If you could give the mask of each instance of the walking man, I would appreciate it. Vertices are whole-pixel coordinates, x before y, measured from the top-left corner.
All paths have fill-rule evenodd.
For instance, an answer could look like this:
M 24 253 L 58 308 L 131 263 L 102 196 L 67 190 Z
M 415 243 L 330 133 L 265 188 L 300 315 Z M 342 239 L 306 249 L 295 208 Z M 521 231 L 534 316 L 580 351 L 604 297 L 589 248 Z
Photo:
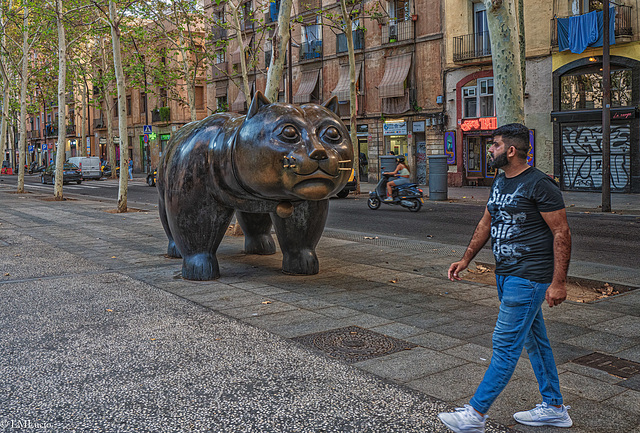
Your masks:
M 128 162 L 128 168 L 129 180 L 132 180 L 133 178 L 133 160 L 131 157 Z
M 522 124 L 507 124 L 492 133 L 493 143 L 489 149 L 492 167 L 504 170 L 494 180 L 485 211 L 461 260 L 452 264 L 448 271 L 449 280 L 461 280 L 460 275 L 491 236 L 496 265 L 495 270 L 500 309 L 493 335 L 493 352 L 490 364 L 479 386 L 468 404 L 452 413 L 442 413 L 438 416 L 446 426 L 457 433 L 483 433 L 489 408 L 510 380 L 524 345 L 538 382 L 542 400 L 534 409 L 515 413 L 514 418 L 519 423 L 534 426 L 570 427 L 572 423 L 561 395 L 557 370 L 543 319 L 542 305 L 545 300 L 551 308 L 566 300 L 566 279 L 571 249 L 571 236 L 562 195 L 556 183 L 543 172 L 527 165 L 526 159 L 529 148 L 529 130 Z

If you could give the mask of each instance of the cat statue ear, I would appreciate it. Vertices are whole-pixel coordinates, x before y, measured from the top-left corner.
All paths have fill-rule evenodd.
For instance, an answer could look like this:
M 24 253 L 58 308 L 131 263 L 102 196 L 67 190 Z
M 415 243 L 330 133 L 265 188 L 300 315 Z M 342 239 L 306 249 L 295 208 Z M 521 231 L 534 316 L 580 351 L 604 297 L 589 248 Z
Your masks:
M 338 111 L 338 99 L 335 95 L 328 100 L 323 103 L 322 106 L 333 112 L 337 115 L 339 114 Z
M 248 120 L 252 117 L 258 112 L 260 108 L 271 103 L 259 90 L 255 94 L 247 113 L 245 120 Z

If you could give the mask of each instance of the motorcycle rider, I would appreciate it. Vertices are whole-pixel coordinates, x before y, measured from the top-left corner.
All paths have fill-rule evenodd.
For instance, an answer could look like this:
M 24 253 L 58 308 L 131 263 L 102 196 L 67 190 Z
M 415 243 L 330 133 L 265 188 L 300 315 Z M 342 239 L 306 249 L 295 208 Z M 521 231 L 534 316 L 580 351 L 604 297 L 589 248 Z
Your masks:
M 386 172 L 382 174 L 393 176 L 397 177 L 386 184 L 387 196 L 384 201 L 386 202 L 393 201 L 392 195 L 392 191 L 393 187 L 410 183 L 409 179 L 410 173 L 408 168 L 405 164 L 405 160 L 404 156 L 397 156 L 396 159 L 397 166 L 393 172 Z

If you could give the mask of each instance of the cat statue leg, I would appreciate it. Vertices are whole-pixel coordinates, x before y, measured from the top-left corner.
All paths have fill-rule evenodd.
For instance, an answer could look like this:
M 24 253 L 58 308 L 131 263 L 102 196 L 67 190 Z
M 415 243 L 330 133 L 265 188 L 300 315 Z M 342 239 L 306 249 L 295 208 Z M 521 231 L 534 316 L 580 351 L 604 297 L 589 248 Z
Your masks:
M 167 217 L 164 200 L 164 198 L 161 194 L 159 197 L 159 213 L 161 222 L 166 235 L 168 239 L 167 256 L 174 258 L 180 258 L 182 257 L 176 245 L 170 230 L 168 222 Z
M 306 201 L 296 205 L 292 215 L 287 218 L 283 218 L 274 213 L 271 216 L 283 256 L 283 262 L 282 269 L 284 273 L 298 275 L 311 275 L 319 273 L 319 264 L 315 249 L 324 229 L 328 213 L 329 199 L 317 201 Z
M 270 255 L 276 252 L 275 242 L 271 234 L 272 222 L 269 213 L 252 213 L 236 211 L 236 218 L 241 227 L 245 237 L 245 245 L 244 249 L 246 254 Z

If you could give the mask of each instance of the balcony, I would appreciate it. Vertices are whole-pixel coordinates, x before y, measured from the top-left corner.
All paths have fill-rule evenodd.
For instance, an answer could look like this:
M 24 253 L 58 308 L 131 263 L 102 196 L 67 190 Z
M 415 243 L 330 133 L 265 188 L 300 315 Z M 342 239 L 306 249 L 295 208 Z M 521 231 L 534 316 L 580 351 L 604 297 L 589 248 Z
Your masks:
M 300 60 L 308 60 L 322 57 L 323 47 L 322 40 L 316 40 L 309 42 L 303 42 L 300 48 Z
M 216 41 L 218 40 L 227 39 L 227 35 L 228 33 L 227 28 L 225 28 L 215 25 L 211 26 L 212 40 Z
M 212 78 L 213 80 L 217 80 L 227 78 L 228 63 L 226 62 L 222 62 L 220 63 L 215 63 L 212 67 Z
M 339 117 L 344 118 L 350 118 L 350 102 L 343 102 L 338 104 L 338 113 Z M 364 95 L 356 95 L 357 100 L 357 104 L 356 115 L 360 116 L 364 114 L 365 110 L 364 101 Z
M 364 30 L 359 29 L 352 32 L 353 36 L 354 50 L 364 49 Z M 346 33 L 342 33 L 337 35 L 336 44 L 336 52 L 341 53 L 348 52 Z
M 279 13 L 280 5 L 280 0 L 275 0 L 277 1 L 270 1 L 269 4 L 269 10 L 265 15 L 265 22 L 268 23 L 277 22 Z
M 30 130 L 32 131 L 27 131 L 27 138 L 30 139 L 35 139 L 40 138 L 40 131 L 38 130 Z
M 103 118 L 97 118 L 99 119 L 94 119 L 93 124 L 93 128 L 96 129 L 104 129 L 107 127 Z
M 614 7 L 616 12 L 615 21 L 615 37 L 630 37 L 633 35 L 631 6 L 618 5 Z M 551 47 L 557 47 L 558 45 L 557 18 L 569 18 L 567 17 L 554 17 L 551 21 Z
M 399 42 L 399 41 L 412 40 L 413 38 L 413 21 L 397 21 L 394 19 L 390 19 L 389 23 L 382 27 L 382 39 L 381 43 L 384 44 Z
M 171 120 L 170 109 L 169 107 L 161 107 L 155 109 L 151 111 L 152 115 L 152 122 L 163 122 L 167 123 Z
M 46 136 L 57 136 L 58 134 L 58 127 L 51 124 L 48 124 L 45 128 L 45 132 Z
M 491 46 L 489 32 L 481 32 L 455 37 L 453 39 L 453 58 L 454 62 L 466 60 L 477 59 L 484 57 L 491 56 Z
M 71 124 L 66 126 L 66 135 L 69 136 L 75 136 L 76 134 L 76 129 L 75 125 Z

